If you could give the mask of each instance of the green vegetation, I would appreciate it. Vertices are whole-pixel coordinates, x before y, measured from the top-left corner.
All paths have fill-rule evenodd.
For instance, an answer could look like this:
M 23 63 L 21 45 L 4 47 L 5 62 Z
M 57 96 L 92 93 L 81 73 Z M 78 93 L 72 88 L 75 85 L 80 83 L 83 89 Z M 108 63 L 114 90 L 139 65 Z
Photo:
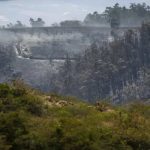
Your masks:
M 78 150 L 127 150 L 148 150 L 150 147 L 150 106 L 140 103 L 131 104 L 127 106 L 112 106 L 103 102 L 97 102 L 95 106 L 80 101 L 73 98 L 59 96 L 55 94 L 44 94 L 34 90 L 19 81 L 9 84 L 0 84 L 0 150 Z

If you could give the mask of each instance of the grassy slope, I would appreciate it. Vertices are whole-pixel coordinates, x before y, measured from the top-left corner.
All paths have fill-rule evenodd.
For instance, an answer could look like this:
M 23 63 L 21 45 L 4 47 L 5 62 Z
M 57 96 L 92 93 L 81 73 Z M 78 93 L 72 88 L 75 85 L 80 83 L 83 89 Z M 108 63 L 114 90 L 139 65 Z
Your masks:
M 104 103 L 98 103 L 97 106 L 93 106 L 75 99 L 76 98 L 65 97 L 59 96 L 55 94 L 48 94 L 46 95 L 39 92 L 31 89 L 25 85 L 20 82 L 16 82 L 10 85 L 2 84 L 0 86 L 0 150 L 10 150 L 8 149 L 17 150 L 78 150 L 76 149 L 85 150 L 129 150 L 133 149 L 138 150 L 148 150 L 150 147 L 150 106 L 148 105 L 138 103 L 132 104 L 128 106 L 122 107 L 114 107 Z

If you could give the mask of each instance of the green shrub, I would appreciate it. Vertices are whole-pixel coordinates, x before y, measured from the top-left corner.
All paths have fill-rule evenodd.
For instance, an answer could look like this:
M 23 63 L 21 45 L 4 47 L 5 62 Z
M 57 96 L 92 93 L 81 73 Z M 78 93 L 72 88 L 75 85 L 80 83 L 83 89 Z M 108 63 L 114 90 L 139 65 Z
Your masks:
M 7 94 L 10 94 L 10 89 L 8 85 L 6 84 L 0 84 L 0 98 L 5 98 L 9 95 Z
M 12 94 L 16 97 L 20 97 L 25 95 L 26 94 L 26 90 L 25 89 L 21 89 L 15 88 L 17 89 L 12 89 Z
M 0 136 L 0 150 L 10 150 L 11 149 L 11 145 L 7 144 L 6 140 L 4 136 Z
M 29 95 L 25 95 L 21 97 L 16 98 L 16 99 L 18 106 L 19 106 L 24 110 L 28 112 L 29 112 L 34 115 L 41 116 L 43 114 L 44 110 L 45 107 L 44 107 L 43 103 L 37 96 L 28 94 Z
M 27 134 L 26 126 L 25 123 L 27 118 L 26 118 L 22 112 L 12 112 L 8 113 L 0 113 L 0 134 L 5 135 L 7 142 L 11 145 L 12 145 L 13 148 L 11 149 L 15 150 L 13 149 L 17 150 L 18 149 L 17 146 L 18 145 L 15 141 L 18 139 L 20 139 L 20 137 L 26 134 Z

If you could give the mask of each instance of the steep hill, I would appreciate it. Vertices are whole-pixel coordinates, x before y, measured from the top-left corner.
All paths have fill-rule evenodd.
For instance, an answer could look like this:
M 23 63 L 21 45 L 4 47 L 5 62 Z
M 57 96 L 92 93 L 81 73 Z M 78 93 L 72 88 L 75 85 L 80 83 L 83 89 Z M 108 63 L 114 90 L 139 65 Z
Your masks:
M 76 149 L 85 150 L 143 150 L 148 150 L 150 147 L 150 106 L 142 103 L 135 103 L 124 106 L 112 106 L 104 102 L 98 102 L 94 105 L 82 102 L 74 98 L 59 96 L 56 94 L 44 94 L 38 91 L 36 91 L 19 81 L 16 81 L 10 84 L 1 84 L 0 87 L 0 150 L 78 150 Z

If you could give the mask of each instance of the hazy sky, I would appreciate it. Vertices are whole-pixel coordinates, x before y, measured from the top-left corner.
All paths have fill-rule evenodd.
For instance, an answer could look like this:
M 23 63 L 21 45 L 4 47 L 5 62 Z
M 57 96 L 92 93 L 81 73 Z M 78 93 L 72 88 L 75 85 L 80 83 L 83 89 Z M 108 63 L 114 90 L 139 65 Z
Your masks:
M 111 6 L 118 2 L 120 5 L 124 5 L 128 6 L 129 4 L 134 2 L 137 3 L 141 3 L 145 2 L 145 3 L 150 5 L 150 0 L 0 0 L 0 25 L 6 24 L 10 22 L 14 23 L 18 20 L 22 21 L 23 23 L 28 24 L 28 21 L 30 17 L 31 17 L 35 18 L 40 17 L 44 19 L 47 25 L 49 25 L 55 22 L 59 22 L 66 19 L 75 20 L 73 19 L 83 20 L 87 13 L 95 11 L 102 12 L 103 12 L 106 6 Z

